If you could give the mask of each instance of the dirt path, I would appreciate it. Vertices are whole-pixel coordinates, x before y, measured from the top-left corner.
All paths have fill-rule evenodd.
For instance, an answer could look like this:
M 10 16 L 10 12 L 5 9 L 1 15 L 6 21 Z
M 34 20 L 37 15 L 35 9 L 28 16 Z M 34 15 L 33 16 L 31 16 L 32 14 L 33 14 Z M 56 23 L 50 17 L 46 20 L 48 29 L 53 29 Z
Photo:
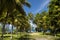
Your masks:
M 49 39 L 43 38 L 37 38 L 34 40 L 47 40 Z
M 36 37 L 35 40 L 49 40 L 53 38 L 49 37 L 51 38 L 46 37 L 48 38 L 44 37 L 40 38 Z
M 38 40 L 53 40 L 53 36 L 45 35 L 45 36 L 41 34 L 40 36 L 40 33 L 32 33 L 29 35 L 35 36 L 35 38 L 33 39 Z

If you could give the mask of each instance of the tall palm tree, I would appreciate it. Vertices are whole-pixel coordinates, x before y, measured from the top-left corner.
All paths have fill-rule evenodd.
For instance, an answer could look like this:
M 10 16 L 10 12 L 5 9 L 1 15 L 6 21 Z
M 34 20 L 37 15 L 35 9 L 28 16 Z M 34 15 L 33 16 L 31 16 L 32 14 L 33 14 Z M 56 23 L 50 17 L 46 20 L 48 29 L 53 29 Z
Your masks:
M 25 0 L 0 0 L 1 2 L 1 7 L 0 5 L 1 9 L 0 12 L 1 10 L 1 12 L 6 9 L 7 9 L 8 12 L 11 12 L 15 9 L 19 11 L 20 13 L 24 14 L 25 12 L 23 8 L 23 5 L 25 5 L 29 7 L 30 7 L 30 4 Z
M 50 4 L 49 5 L 49 17 L 51 18 L 50 21 L 51 27 L 53 28 L 52 33 L 53 35 L 55 31 L 55 30 L 59 28 L 60 28 L 59 22 L 60 18 L 59 14 L 60 16 L 60 0 L 51 0 Z
M 2 15 L 2 16 L 0 16 L 1 19 L 0 19 L 1 22 L 2 20 L 6 22 L 4 22 L 5 25 L 8 19 L 7 19 L 9 17 L 13 19 L 12 23 L 14 21 L 14 17 L 13 16 L 14 15 L 13 12 L 16 10 L 17 10 L 19 13 L 21 13 L 22 15 L 26 15 L 25 11 L 24 12 L 23 5 L 27 5 L 28 7 L 30 7 L 30 4 L 26 0 L 0 0 L 0 15 Z M 5 28 L 5 27 L 2 27 Z M 2 33 L 2 34 L 4 34 Z M 5 15 L 4 14 L 5 14 Z M 3 36 L 3 35 L 2 36 Z

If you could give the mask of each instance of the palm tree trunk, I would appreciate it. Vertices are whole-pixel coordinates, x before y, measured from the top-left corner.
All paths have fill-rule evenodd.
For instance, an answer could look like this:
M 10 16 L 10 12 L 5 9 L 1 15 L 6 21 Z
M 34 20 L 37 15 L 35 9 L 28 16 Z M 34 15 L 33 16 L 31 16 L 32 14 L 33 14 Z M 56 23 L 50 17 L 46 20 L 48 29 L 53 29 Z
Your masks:
M 3 40 L 5 31 L 5 23 L 2 28 L 2 37 L 1 35 L 2 39 Z
M 43 36 L 45 33 L 45 29 L 43 32 Z
M 12 27 L 11 36 L 11 40 L 13 40 L 13 24 Z
M 16 28 L 16 34 L 18 38 L 18 25 Z

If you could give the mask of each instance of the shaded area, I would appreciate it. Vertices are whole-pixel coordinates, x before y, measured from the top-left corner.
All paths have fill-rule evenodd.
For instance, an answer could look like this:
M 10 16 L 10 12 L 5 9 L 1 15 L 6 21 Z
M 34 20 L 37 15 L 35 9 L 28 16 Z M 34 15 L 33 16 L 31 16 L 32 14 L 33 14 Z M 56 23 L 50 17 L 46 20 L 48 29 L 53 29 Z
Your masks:
M 60 38 L 56 39 L 54 40 L 60 40 Z
M 40 33 L 36 32 L 38 33 L 22 33 L 20 34 L 19 32 L 17 37 L 16 34 L 13 34 L 13 36 L 12 40 L 60 40 L 60 35 L 59 33 L 56 37 L 51 35 L 43 35 L 43 34 L 39 32 Z M 8 34 L 4 36 L 3 40 L 11 40 L 11 35 L 8 35 Z M 1 40 L 2 40 L 1 36 L 0 39 Z
M 30 35 L 26 34 L 27 35 L 24 35 L 17 39 L 20 40 L 36 40 L 32 38 L 31 39 Z

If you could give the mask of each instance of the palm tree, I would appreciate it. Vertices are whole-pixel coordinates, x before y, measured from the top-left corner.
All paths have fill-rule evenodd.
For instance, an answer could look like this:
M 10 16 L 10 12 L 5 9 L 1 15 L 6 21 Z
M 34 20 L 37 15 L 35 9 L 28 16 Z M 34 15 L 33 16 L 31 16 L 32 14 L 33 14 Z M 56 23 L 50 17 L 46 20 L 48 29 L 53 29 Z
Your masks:
M 30 7 L 30 4 L 25 0 L 0 0 L 0 15 L 3 15 L 1 16 L 0 17 L 1 18 L 0 21 L 4 20 L 2 21 L 4 21 L 4 25 L 5 25 L 8 19 L 8 17 L 12 18 L 9 20 L 13 19 L 13 21 L 10 22 L 13 22 L 14 20 L 14 19 L 13 14 L 14 16 L 13 12 L 16 10 L 23 15 L 27 15 L 26 14 L 23 8 L 23 5 L 28 5 L 26 6 Z M 3 32 L 2 35 L 3 37 Z M 4 26 L 3 28 L 5 28 Z M 4 16 L 4 14 L 5 14 L 5 15 Z M 5 21 L 5 19 L 6 19 L 6 20 Z
M 1 7 L 0 5 L 1 9 L 0 12 L 1 10 L 1 12 L 6 9 L 7 9 L 8 12 L 13 12 L 14 9 L 18 10 L 20 13 L 24 14 L 25 12 L 23 8 L 23 5 L 28 5 L 26 6 L 30 7 L 30 4 L 25 0 L 0 0 L 1 2 Z
M 31 12 L 27 14 L 29 15 L 26 17 L 28 17 L 28 21 L 33 21 L 34 20 L 34 16 Z M 30 26 L 30 33 L 31 31 L 31 24 Z
M 34 15 L 30 12 L 29 14 L 28 12 L 28 18 L 29 20 L 33 20 Z
M 42 14 L 38 13 L 37 13 L 34 18 L 34 22 L 37 26 L 36 30 L 37 32 L 41 30 L 39 29 L 42 28 Z
M 51 27 L 53 28 L 52 32 L 54 33 L 51 34 L 54 34 L 56 29 L 60 28 L 59 24 L 60 16 L 59 17 L 60 13 L 60 7 L 59 9 L 60 5 L 59 7 L 60 3 L 60 0 L 51 0 L 50 4 L 49 5 L 49 17 L 51 18 L 50 21 Z

